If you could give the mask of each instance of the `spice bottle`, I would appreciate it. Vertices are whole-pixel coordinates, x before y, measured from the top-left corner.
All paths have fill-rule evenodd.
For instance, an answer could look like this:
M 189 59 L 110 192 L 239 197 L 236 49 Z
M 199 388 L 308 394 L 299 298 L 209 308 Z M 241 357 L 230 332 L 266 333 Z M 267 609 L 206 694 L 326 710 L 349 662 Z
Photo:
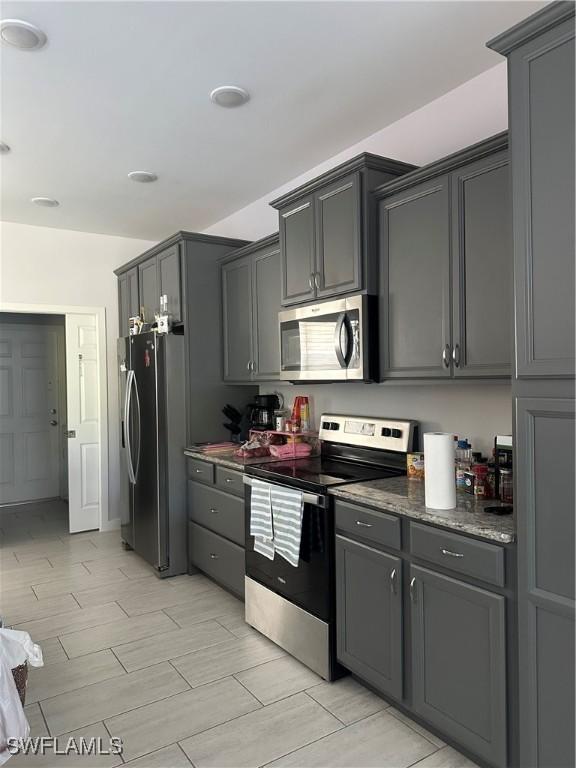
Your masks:
M 488 465 L 485 463 L 477 463 L 473 465 L 472 470 L 475 478 L 474 485 L 474 495 L 478 497 L 489 497 L 488 476 Z

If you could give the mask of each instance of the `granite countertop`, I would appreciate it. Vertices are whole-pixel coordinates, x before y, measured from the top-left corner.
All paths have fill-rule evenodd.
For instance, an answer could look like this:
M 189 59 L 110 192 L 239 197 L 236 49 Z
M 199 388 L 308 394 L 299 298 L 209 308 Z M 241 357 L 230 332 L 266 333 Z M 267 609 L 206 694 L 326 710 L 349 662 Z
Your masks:
M 350 501 L 363 503 L 373 508 L 389 511 L 416 520 L 502 543 L 511 543 L 516 539 L 514 514 L 499 516 L 483 511 L 488 506 L 500 506 L 500 502 L 493 500 L 478 500 L 469 494 L 457 492 L 456 508 L 451 510 L 437 510 L 426 507 L 424 499 L 424 482 L 402 476 L 352 484 L 330 489 L 330 495 Z
M 256 459 L 242 459 L 235 456 L 233 451 L 217 454 L 207 454 L 201 451 L 190 448 L 184 448 L 184 454 L 189 457 L 222 466 L 226 468 L 238 471 L 243 472 L 245 467 L 250 465 L 266 463 L 275 460 L 272 456 L 268 456 Z

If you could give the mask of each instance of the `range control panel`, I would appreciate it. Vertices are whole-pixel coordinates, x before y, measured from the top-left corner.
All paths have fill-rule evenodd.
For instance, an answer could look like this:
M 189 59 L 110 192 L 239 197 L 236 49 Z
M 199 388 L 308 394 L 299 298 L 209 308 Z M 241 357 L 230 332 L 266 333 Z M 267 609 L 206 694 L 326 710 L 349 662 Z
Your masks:
M 398 420 L 386 418 L 365 417 L 330 414 L 324 414 L 321 419 L 319 434 L 320 439 L 331 442 L 407 453 L 414 450 L 414 433 L 417 422 L 412 420 Z

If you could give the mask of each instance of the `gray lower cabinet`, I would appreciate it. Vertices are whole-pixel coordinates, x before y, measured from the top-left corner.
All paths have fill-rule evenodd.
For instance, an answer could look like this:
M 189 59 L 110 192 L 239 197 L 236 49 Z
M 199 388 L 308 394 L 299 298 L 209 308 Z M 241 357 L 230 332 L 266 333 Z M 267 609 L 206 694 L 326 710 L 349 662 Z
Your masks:
M 244 594 L 245 552 L 243 548 L 199 525 L 189 522 L 189 555 L 191 563 L 203 571 L 221 585 L 243 598 Z
M 139 305 L 138 278 L 138 269 L 134 267 L 121 274 L 118 278 L 119 329 L 119 336 L 124 337 L 129 335 L 129 318 L 137 316 L 140 312 Z
M 415 712 L 459 743 L 493 765 L 507 766 L 506 673 L 505 602 L 504 597 L 421 567 L 411 566 L 410 572 L 413 678 L 413 707 Z
M 278 316 L 280 308 L 280 251 L 278 235 L 272 235 L 237 251 L 222 263 L 223 331 L 223 377 L 225 381 L 238 382 L 272 381 L 279 378 L 280 366 L 280 350 Z
M 576 459 L 574 446 L 575 418 L 573 399 L 537 397 L 516 399 L 517 480 L 515 505 L 523 512 L 518 517 L 518 577 L 521 758 L 522 765 L 563 768 L 575 765 L 574 740 L 575 708 L 574 704 L 575 654 L 575 523 L 574 468 Z
M 380 340 L 381 378 L 509 377 L 511 372 L 512 324 L 512 273 L 511 202 L 509 193 L 507 135 L 502 134 L 377 188 L 375 194 L 379 201 L 380 237 Z
M 381 690 L 398 698 L 402 697 L 403 676 L 402 655 L 402 586 L 401 582 L 402 564 L 400 558 L 390 555 L 337 534 L 336 539 L 337 653 L 338 659 L 344 666 Z

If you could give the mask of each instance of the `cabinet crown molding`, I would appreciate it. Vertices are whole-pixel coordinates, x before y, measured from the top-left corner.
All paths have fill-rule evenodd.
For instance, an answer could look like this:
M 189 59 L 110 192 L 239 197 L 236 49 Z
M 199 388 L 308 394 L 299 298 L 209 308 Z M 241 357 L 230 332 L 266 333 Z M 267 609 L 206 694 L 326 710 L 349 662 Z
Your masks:
M 439 176 L 487 156 L 508 148 L 508 130 L 489 138 L 404 175 L 399 178 L 386 183 L 376 188 L 373 193 L 376 199 L 383 199 L 397 192 L 432 178 Z
M 279 248 L 279 233 L 276 232 L 255 241 L 251 242 L 244 246 L 235 250 L 230 253 L 226 254 L 219 259 L 219 262 L 223 264 L 251 254 L 263 248 L 270 247 L 277 245 Z
M 184 231 L 178 231 L 177 233 L 162 241 L 125 264 L 114 270 L 114 274 L 119 275 L 142 262 L 156 255 L 172 245 L 182 241 L 225 246 L 230 246 L 230 248 L 235 248 L 249 244 L 250 241 L 244 240 Z
M 511 51 L 560 23 L 575 16 L 575 3 L 571 0 L 557 0 L 534 14 L 523 20 L 509 29 L 493 38 L 486 43 L 487 47 L 503 55 L 508 55 Z
M 414 170 L 417 166 L 370 153 L 363 153 L 337 166 L 304 184 L 273 200 L 269 204 L 276 209 L 280 209 L 319 189 L 352 173 L 367 169 L 390 173 L 396 175 L 406 174 Z

